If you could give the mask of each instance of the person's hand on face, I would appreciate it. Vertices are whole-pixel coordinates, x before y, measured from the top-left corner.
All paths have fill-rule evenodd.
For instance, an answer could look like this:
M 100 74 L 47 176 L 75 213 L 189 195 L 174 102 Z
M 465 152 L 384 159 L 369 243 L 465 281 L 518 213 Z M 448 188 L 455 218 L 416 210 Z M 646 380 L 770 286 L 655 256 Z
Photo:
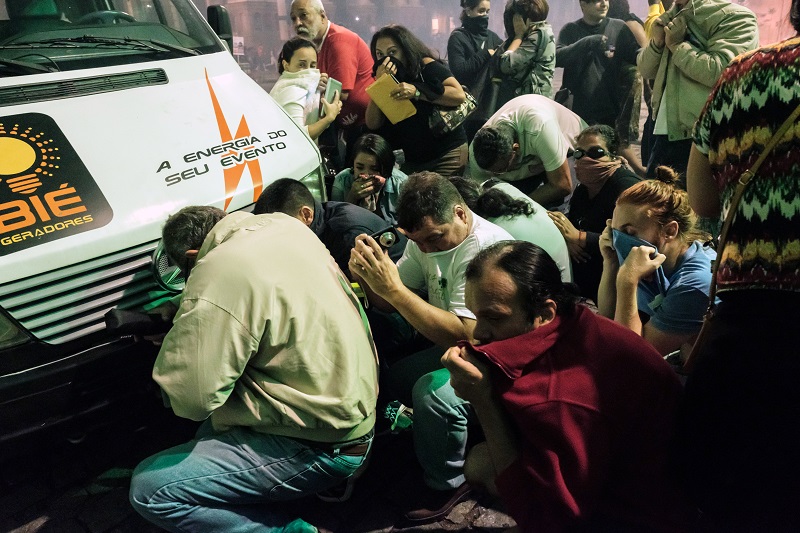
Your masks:
M 619 266 L 619 260 L 616 251 L 613 246 L 612 223 L 611 219 L 607 219 L 606 227 L 601 234 L 599 240 L 599 246 L 601 254 L 603 258 L 604 264 Z
M 361 234 L 356 238 L 355 245 L 351 250 L 351 255 L 348 265 L 350 272 L 366 282 L 375 293 L 385 299 L 394 291 L 400 289 L 403 285 L 396 266 L 387 253 L 376 241 L 366 234 Z
M 351 188 L 351 193 L 358 201 L 375 193 L 375 184 L 373 178 L 365 174 L 360 174 L 353 182 Z
M 513 17 L 513 25 L 515 34 L 515 38 L 522 39 L 525 37 L 529 29 L 529 25 L 522 15 L 516 13 Z
M 654 274 L 657 269 L 667 259 L 664 254 L 658 253 L 651 257 L 656 251 L 653 247 L 645 246 L 634 246 L 620 267 L 617 277 L 617 283 L 626 281 L 632 284 L 637 284 L 642 280 L 648 278 Z
M 394 75 L 397 73 L 397 68 L 393 62 L 390 56 L 385 56 L 379 65 L 376 70 L 376 79 L 381 77 L 384 73 Z
M 442 364 L 450 373 L 450 382 L 457 395 L 475 405 L 485 404 L 492 401 L 492 389 L 487 366 L 471 354 L 468 348 L 455 346 L 448 349 L 441 359 Z

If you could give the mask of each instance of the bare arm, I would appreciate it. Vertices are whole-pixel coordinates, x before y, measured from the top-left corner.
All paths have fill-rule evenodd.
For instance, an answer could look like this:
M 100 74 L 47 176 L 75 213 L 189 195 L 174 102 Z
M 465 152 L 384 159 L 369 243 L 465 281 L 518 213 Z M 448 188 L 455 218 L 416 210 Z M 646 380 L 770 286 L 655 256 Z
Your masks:
M 617 277 L 619 270 L 619 263 L 616 251 L 612 248 L 611 227 L 611 220 L 607 220 L 606 227 L 600 236 L 599 241 L 599 246 L 601 254 L 603 258 L 603 269 L 598 290 L 598 300 L 597 302 L 599 314 L 613 320 L 615 315 L 617 296 Z
M 614 314 L 614 321 L 624 326 L 637 334 L 642 335 L 642 323 L 638 311 L 638 302 L 637 297 L 638 281 L 626 276 L 622 275 L 622 271 L 618 272 L 616 283 L 616 304 Z
M 633 34 L 639 48 L 645 47 L 648 43 L 647 37 L 644 30 L 643 26 L 639 22 L 635 20 L 627 21 L 626 20 L 626 24 Z
M 665 332 L 657 328 L 649 322 L 643 326 L 642 336 L 662 355 L 666 355 L 681 348 L 685 344 L 692 344 L 697 335 L 696 333 L 688 334 L 678 334 Z
M 687 171 L 687 189 L 690 205 L 697 215 L 704 217 L 715 217 L 720 215 L 721 210 L 719 192 L 712 178 L 711 168 L 708 156 L 704 154 L 693 144 L 691 148 Z
M 634 246 L 619 269 L 616 281 L 616 306 L 614 320 L 624 326 L 638 334 L 643 336 L 643 325 L 639 316 L 638 310 L 637 291 L 639 282 L 649 276 L 653 275 L 657 268 L 662 265 L 666 258 L 665 254 L 657 253 L 654 248 L 647 246 Z
M 324 98 L 321 99 L 325 115 L 316 122 L 307 126 L 308 132 L 311 139 L 316 140 L 322 133 L 326 129 L 333 123 L 343 107 L 337 93 L 332 102 L 328 103 Z
M 405 286 L 401 286 L 396 290 L 385 295 L 385 299 L 418 331 L 427 338 L 436 344 L 443 347 L 455 345 L 459 340 L 471 339 L 475 321 L 471 319 L 458 317 L 454 314 L 431 305 Z
M 503 472 L 521 456 L 516 432 L 509 416 L 493 392 L 486 366 L 469 353 L 467 348 L 452 347 L 442 356 L 442 363 L 451 373 L 450 381 L 457 395 L 462 398 L 469 401 L 475 410 L 484 433 L 492 463 L 496 473 Z
M 370 301 L 380 309 L 393 309 L 400 313 L 416 330 L 438 345 L 445 347 L 454 345 L 460 340 L 471 339 L 475 321 L 468 318 L 460 318 L 454 314 L 429 304 L 402 283 L 397 267 L 374 240 L 366 235 L 361 235 L 356 240 L 356 244 L 352 250 L 349 268 L 363 281 L 362 285 Z
M 533 191 L 530 195 L 531 199 L 542 205 L 546 206 L 559 205 L 572 190 L 571 183 L 571 179 L 568 161 L 565 159 L 561 166 L 554 170 L 546 172 L 547 180 L 542 186 Z
M 372 101 L 370 101 L 367 107 L 365 115 L 365 120 L 367 127 L 371 130 L 377 130 L 384 124 L 386 117 L 377 105 Z
M 429 101 L 434 104 L 441 105 L 447 107 L 454 107 L 460 105 L 466 100 L 466 96 L 461 85 L 458 82 L 455 77 L 449 77 L 443 81 L 444 89 L 444 94 L 433 100 L 428 100 L 422 93 L 418 100 Z

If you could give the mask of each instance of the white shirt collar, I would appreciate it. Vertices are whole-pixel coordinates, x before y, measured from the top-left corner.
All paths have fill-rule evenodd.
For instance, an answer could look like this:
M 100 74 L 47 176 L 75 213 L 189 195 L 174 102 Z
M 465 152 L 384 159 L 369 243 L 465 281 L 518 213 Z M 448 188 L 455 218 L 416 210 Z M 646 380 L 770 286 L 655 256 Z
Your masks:
M 325 33 L 319 46 L 320 51 L 321 50 L 325 40 L 327 37 L 328 33 L 330 29 L 331 22 L 332 21 L 328 20 Z

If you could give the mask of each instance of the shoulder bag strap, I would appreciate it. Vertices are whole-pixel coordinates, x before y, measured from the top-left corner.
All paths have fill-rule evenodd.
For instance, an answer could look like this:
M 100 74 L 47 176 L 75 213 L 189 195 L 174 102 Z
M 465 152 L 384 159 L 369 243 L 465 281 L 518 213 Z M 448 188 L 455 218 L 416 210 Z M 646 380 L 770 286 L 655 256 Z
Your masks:
M 717 277 L 729 231 L 745 189 L 757 173 L 761 165 L 787 131 L 796 121 L 800 115 L 800 106 L 799 104 L 773 135 L 753 165 L 741 174 L 735 190 L 719 236 L 717 247 L 717 259 L 713 262 L 712 277 L 709 292 L 709 303 L 701 330 L 689 355 L 682 370 L 687 373 L 690 371 L 705 332 L 707 331 L 707 324 L 714 314 L 716 305 Z
M 760 167 L 766 158 L 772 151 L 789 128 L 790 128 L 800 115 L 800 104 L 784 122 L 771 138 L 752 167 L 741 174 L 735 190 L 727 213 L 721 229 L 717 247 L 719 255 L 714 263 L 713 273 L 709 298 L 710 299 L 709 308 L 713 307 L 715 301 L 716 289 L 716 278 L 722 252 L 727 241 L 728 233 L 744 191 L 749 183 L 754 178 Z

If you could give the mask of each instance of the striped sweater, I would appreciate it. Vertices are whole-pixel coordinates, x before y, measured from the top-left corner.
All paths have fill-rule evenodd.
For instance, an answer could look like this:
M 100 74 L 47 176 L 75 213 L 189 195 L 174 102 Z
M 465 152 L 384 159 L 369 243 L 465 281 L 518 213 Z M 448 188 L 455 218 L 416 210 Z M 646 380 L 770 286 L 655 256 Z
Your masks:
M 737 57 L 723 72 L 695 126 L 693 139 L 699 150 L 708 155 L 713 177 L 720 192 L 723 218 L 727 214 L 739 175 L 753 165 L 774 133 L 800 102 L 800 38 L 796 37 Z M 729 234 L 729 240 L 722 253 L 718 280 L 720 292 L 744 289 L 770 289 L 800 292 L 800 122 L 796 122 L 764 162 L 744 193 Z

